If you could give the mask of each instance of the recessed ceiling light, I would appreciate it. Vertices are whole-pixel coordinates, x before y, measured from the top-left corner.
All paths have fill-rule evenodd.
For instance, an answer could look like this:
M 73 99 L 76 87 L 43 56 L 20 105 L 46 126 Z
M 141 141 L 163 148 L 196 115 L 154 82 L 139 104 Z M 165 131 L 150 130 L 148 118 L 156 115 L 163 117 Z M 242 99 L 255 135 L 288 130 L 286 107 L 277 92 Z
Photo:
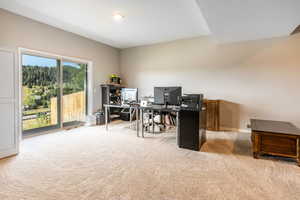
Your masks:
M 124 18 L 124 16 L 119 13 L 115 13 L 113 16 L 114 20 L 117 21 L 122 21 Z

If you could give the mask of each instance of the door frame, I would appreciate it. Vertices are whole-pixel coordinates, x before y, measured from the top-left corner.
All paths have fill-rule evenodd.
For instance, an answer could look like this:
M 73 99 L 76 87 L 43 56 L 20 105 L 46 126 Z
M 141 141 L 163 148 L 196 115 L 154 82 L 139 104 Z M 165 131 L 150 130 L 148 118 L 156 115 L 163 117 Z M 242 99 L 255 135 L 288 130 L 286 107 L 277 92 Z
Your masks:
M 64 56 L 52 53 L 36 50 L 20 47 L 18 48 L 19 64 L 19 68 L 18 66 L 19 74 L 19 80 L 18 85 L 19 91 L 18 95 L 19 95 L 20 106 L 19 119 L 20 119 L 18 123 L 19 127 L 20 127 L 21 133 L 23 132 L 22 127 L 22 109 L 23 105 L 22 98 L 22 84 L 23 80 L 22 73 L 22 55 L 25 54 L 44 57 L 49 58 L 58 59 L 62 62 L 64 60 L 81 63 L 87 64 L 87 100 L 88 98 L 87 103 L 88 104 L 87 111 L 87 115 L 92 115 L 93 111 L 93 62 L 89 60 L 73 57 L 68 56 Z M 64 128 L 62 123 L 60 123 L 60 124 L 60 129 Z M 24 134 L 19 134 L 22 139 L 23 135 Z

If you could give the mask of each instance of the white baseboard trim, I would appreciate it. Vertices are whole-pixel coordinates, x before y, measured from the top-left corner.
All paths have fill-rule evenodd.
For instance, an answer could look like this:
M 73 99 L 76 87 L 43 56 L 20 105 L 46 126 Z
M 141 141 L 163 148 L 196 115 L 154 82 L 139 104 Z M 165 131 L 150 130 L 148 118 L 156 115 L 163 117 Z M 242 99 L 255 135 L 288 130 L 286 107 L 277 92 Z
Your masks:
M 18 154 L 18 151 L 16 150 L 7 150 L 9 151 L 4 151 L 0 153 L 0 159 L 6 158 L 7 157 L 14 156 Z
M 220 130 L 223 131 L 239 132 L 244 133 L 251 133 L 251 130 L 249 129 L 242 129 L 234 128 L 224 127 L 220 127 Z

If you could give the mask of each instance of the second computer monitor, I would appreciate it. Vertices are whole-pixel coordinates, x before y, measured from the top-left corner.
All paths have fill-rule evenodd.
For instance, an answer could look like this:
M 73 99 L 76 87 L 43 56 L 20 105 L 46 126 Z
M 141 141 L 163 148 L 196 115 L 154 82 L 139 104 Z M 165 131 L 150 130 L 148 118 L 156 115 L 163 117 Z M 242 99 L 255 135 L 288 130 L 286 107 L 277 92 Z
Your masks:
M 138 89 L 136 88 L 122 88 L 121 94 L 122 104 L 134 103 L 138 102 Z
M 155 104 L 166 105 L 178 105 L 179 103 L 179 97 L 183 96 L 182 95 L 182 88 L 180 87 L 154 87 L 154 102 Z

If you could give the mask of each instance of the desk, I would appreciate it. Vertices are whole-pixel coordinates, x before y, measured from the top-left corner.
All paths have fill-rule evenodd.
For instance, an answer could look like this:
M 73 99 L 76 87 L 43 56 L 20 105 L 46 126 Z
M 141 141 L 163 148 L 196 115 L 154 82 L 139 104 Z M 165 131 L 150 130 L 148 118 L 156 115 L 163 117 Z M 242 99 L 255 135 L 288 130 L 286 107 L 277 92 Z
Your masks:
M 253 157 L 258 158 L 262 154 L 268 154 L 276 156 L 281 156 L 285 157 L 294 158 L 297 162 L 300 167 L 300 131 L 297 127 L 292 124 L 288 122 L 275 121 L 263 120 L 251 119 L 251 125 L 252 133 L 251 138 L 253 145 Z
M 108 115 L 109 109 L 107 108 L 129 108 L 130 110 L 130 127 L 132 124 L 132 111 L 133 109 L 136 114 L 136 126 L 137 136 L 139 136 L 139 129 L 138 114 L 139 114 L 138 109 L 139 106 L 137 105 L 118 105 L 110 104 L 106 104 L 104 105 L 105 109 L 105 121 L 106 131 L 108 131 Z
M 144 120 L 143 116 L 145 111 L 151 111 L 153 115 L 154 111 L 157 111 L 161 113 L 164 112 L 170 113 L 172 112 L 176 112 L 176 135 L 177 137 L 178 127 L 178 112 L 180 111 L 180 107 L 167 107 L 156 105 L 152 105 L 154 106 L 142 107 L 138 107 L 138 108 L 140 111 L 141 128 L 142 132 L 142 137 L 144 137 Z M 152 130 L 154 133 L 154 123 L 152 123 Z M 137 132 L 137 136 L 139 137 L 139 129 Z M 153 119 L 154 115 L 153 117 L 152 115 L 152 121 Z
M 143 115 L 145 111 L 150 111 L 153 113 L 154 111 L 171 113 L 172 112 L 176 112 L 176 124 L 178 124 L 178 113 L 180 109 L 179 108 L 171 107 L 166 108 L 163 106 L 156 106 L 142 107 L 136 104 L 132 105 L 116 105 L 110 104 L 112 105 L 106 104 L 104 105 L 105 109 L 105 121 L 106 131 L 108 131 L 108 115 L 109 109 L 107 108 L 113 108 L 111 107 L 118 108 L 129 108 L 130 110 L 130 124 L 132 124 L 132 111 L 133 109 L 136 114 L 136 125 L 137 137 L 139 137 L 140 136 L 139 131 L 140 126 L 139 123 L 139 110 L 140 112 L 140 118 L 142 130 L 142 137 L 144 137 L 144 124 Z M 152 127 L 153 132 L 154 131 L 154 127 Z M 154 126 L 154 123 L 152 123 L 152 126 Z
M 137 137 L 140 137 L 139 128 L 141 121 L 142 136 L 144 139 L 144 115 L 143 117 L 145 111 L 151 111 L 153 115 L 154 111 L 161 113 L 163 112 L 168 113 L 176 112 L 176 140 L 179 147 L 199 151 L 202 145 L 205 141 L 206 136 L 205 135 L 205 131 L 200 133 L 201 135 L 201 142 L 199 146 L 199 123 L 200 111 L 195 110 L 186 108 L 174 107 L 168 107 L 153 105 L 155 106 L 143 107 L 136 105 L 125 106 L 123 105 L 104 105 L 105 109 L 105 118 L 106 130 L 108 130 L 108 108 L 112 107 L 121 108 L 130 108 L 130 114 L 132 114 L 132 108 L 136 114 L 136 129 Z M 152 123 L 152 129 L 154 132 L 154 123 Z M 130 115 L 130 123 L 132 120 L 132 116 Z M 182 117 L 179 120 L 179 115 Z M 138 114 L 140 110 L 140 115 Z M 152 119 L 153 121 L 153 116 Z

